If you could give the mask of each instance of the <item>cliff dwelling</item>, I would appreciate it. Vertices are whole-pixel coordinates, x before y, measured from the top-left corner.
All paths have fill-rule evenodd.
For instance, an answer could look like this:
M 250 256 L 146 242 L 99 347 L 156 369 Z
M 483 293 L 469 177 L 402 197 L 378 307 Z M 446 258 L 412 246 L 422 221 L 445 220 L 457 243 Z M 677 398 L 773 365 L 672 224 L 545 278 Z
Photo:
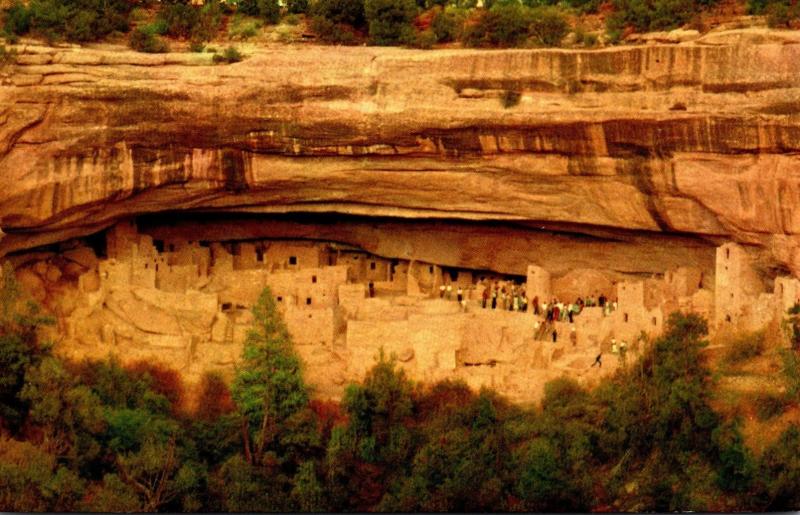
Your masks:
M 209 369 L 233 374 L 251 317 L 249 310 L 265 285 L 271 287 L 319 397 L 338 398 L 347 382 L 360 379 L 382 349 L 419 381 L 459 377 L 475 388 L 488 384 L 515 401 L 535 401 L 547 380 L 566 374 L 589 385 L 621 363 L 620 346 L 634 354 L 641 337 L 658 334 L 671 311 L 692 310 L 708 318 L 714 335 L 779 325 L 779 313 L 797 300 L 800 251 L 797 229 L 799 135 L 789 116 L 769 109 L 800 73 L 800 45 L 782 44 L 795 36 L 732 31 L 681 44 L 654 44 L 596 50 L 453 51 L 407 54 L 398 49 L 351 47 L 330 64 L 313 48 L 255 54 L 244 62 L 224 67 L 197 66 L 183 53 L 156 64 L 140 54 L 26 45 L 1 92 L 0 163 L 7 179 L 0 197 L 0 254 L 13 263 L 22 284 L 58 318 L 58 352 L 77 358 L 116 355 L 122 360 L 148 359 L 176 367 L 191 384 Z M 517 91 L 515 106 L 498 102 L 499 87 Z M 590 366 L 600 353 L 611 354 L 600 371 Z M 72 80 L 90 64 L 95 75 L 80 75 L 95 86 Z M 325 87 L 342 93 L 334 98 L 320 93 Z M 546 320 L 555 303 L 559 317 Z M 108 109 L 113 100 L 126 109 Z
M 438 248 L 440 260 L 436 261 L 437 239 L 381 230 L 382 237 L 392 240 L 388 247 L 405 245 L 411 255 L 382 255 L 365 250 L 369 240 L 330 241 L 325 232 L 356 235 L 364 221 L 345 218 L 320 227 L 302 218 L 267 219 L 262 217 L 205 216 L 188 223 L 167 215 L 123 220 L 92 236 L 10 256 L 22 284 L 57 317 L 62 355 L 75 358 L 116 356 L 124 362 L 144 359 L 177 368 L 190 385 L 211 369 L 232 377 L 252 318 L 250 311 L 265 286 L 269 286 L 319 397 L 339 399 L 347 382 L 360 380 L 382 353 L 396 360 L 414 379 L 427 382 L 457 377 L 473 387 L 490 386 L 513 400 L 528 403 L 540 399 L 545 382 L 565 374 L 590 384 L 613 372 L 628 356 L 637 354 L 644 338 L 660 335 L 666 315 L 677 310 L 700 313 L 711 322 L 712 335 L 760 329 L 776 321 L 800 296 L 800 281 L 788 276 L 776 277 L 770 290 L 744 247 L 733 243 L 705 248 L 697 266 L 678 266 L 650 274 L 616 271 L 597 262 L 597 268 L 549 269 L 536 262 L 536 251 L 521 271 L 515 263 L 501 264 L 498 270 L 470 268 L 462 264 L 502 258 L 500 253 L 469 258 L 469 247 Z M 598 354 L 610 356 L 599 370 L 591 367 Z M 481 230 L 490 235 L 492 228 L 473 227 L 466 244 Z M 578 253 L 591 252 L 593 242 L 577 244 Z M 313 236 L 301 239 L 287 237 L 282 231 Z M 453 265 L 447 252 L 461 260 Z M 372 229 L 383 228 L 371 220 Z

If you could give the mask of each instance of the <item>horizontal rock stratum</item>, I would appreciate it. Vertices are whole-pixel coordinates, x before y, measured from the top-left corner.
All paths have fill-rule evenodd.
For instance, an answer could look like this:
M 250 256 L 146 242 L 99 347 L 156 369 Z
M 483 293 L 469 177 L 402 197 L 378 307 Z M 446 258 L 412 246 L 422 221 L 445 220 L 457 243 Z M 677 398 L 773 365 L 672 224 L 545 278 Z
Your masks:
M 287 221 L 264 228 L 256 221 L 249 222 L 260 236 L 309 236 L 357 244 L 377 254 L 518 274 L 532 261 L 558 272 L 588 264 L 624 272 L 651 273 L 682 264 L 713 268 L 713 245 L 729 239 L 750 246 L 764 270 L 800 270 L 800 35 L 766 30 L 742 30 L 709 34 L 691 43 L 588 50 L 413 50 L 390 48 L 292 46 L 244 49 L 247 60 L 233 65 L 211 66 L 209 54 L 142 55 L 117 47 L 65 48 L 18 44 L 17 64 L 3 69 L 0 91 L 0 229 L 0 255 L 95 232 L 122 218 L 164 212 L 190 223 L 197 212 L 264 214 L 307 213 L 357 215 L 358 219 L 335 226 Z M 509 252 L 499 252 L 505 236 Z

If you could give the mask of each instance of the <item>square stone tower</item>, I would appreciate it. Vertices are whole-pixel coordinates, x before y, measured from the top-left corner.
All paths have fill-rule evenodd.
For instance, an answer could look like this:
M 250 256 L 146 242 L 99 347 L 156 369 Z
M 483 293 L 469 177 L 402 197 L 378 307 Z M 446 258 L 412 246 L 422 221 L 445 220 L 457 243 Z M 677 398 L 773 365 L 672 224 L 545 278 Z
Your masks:
M 530 265 L 527 267 L 526 280 L 526 294 L 529 300 L 537 296 L 540 303 L 549 302 L 551 295 L 551 277 L 549 272 L 543 268 L 535 265 Z
M 716 249 L 716 270 L 715 274 L 714 311 L 715 315 L 714 324 L 721 329 L 727 325 L 736 326 L 741 318 L 745 305 L 763 292 L 763 288 L 751 264 L 750 258 L 742 247 L 734 243 L 726 243 Z

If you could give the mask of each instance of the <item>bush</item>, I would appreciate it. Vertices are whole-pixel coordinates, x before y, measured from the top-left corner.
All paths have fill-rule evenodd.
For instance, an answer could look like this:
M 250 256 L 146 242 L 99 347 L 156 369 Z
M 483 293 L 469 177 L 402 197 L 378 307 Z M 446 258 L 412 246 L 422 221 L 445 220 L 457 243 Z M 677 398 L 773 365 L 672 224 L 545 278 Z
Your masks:
M 299 25 L 301 23 L 302 19 L 300 15 L 296 14 L 288 14 L 283 17 L 282 22 L 288 25 L 295 26 Z
M 5 20 L 3 30 L 5 34 L 14 35 L 22 35 L 27 33 L 30 28 L 30 12 L 27 7 L 18 1 L 14 1 L 9 8 L 5 10 Z
M 124 0 L 83 0 L 79 2 L 67 0 L 32 0 L 29 5 L 29 27 L 30 31 L 52 41 L 62 39 L 80 42 L 97 40 L 115 31 L 126 32 L 129 28 L 129 18 L 131 7 L 131 3 Z M 17 16 L 21 16 L 21 11 L 16 9 Z
M 131 34 L 129 38 L 129 46 L 134 50 L 145 53 L 165 53 L 169 51 L 167 43 L 157 35 L 149 31 L 145 28 L 136 28 Z
M 465 35 L 465 42 L 468 46 L 479 47 L 509 47 L 520 46 L 526 41 L 530 34 L 529 27 L 531 20 L 531 9 L 517 4 L 497 4 L 489 10 L 482 12 L 476 24 L 468 28 Z
M 786 28 L 790 26 L 791 21 L 797 18 L 800 14 L 797 7 L 793 7 L 781 2 L 778 2 L 768 5 L 765 11 L 767 25 L 772 28 Z
M 195 53 L 200 53 L 204 52 L 205 48 L 205 44 L 201 41 L 194 39 L 190 41 L 190 46 L 189 48 L 190 52 Z
M 690 21 L 700 8 L 694 0 L 614 0 L 615 12 L 607 20 L 607 27 L 610 33 L 620 31 L 626 26 L 630 26 L 639 32 L 666 30 L 671 30 Z
M 539 44 L 546 46 L 558 46 L 569 30 L 569 26 L 565 17 L 559 9 L 555 7 L 542 7 L 531 10 L 530 32 Z
M 417 7 L 414 0 L 364 0 L 365 15 L 368 25 L 371 43 L 377 45 L 391 45 L 399 43 L 404 35 L 408 38 L 408 30 L 416 13 Z
M 318 0 L 311 6 L 310 13 L 315 17 L 321 17 L 335 25 L 342 24 L 346 24 L 352 27 L 359 29 L 366 27 L 366 18 L 364 4 L 364 0 Z
M 747 14 L 756 15 L 764 14 L 766 8 L 769 3 L 769 0 L 747 0 L 746 9 Z
M 162 18 L 158 18 L 151 23 L 144 26 L 145 30 L 153 34 L 160 35 L 166 35 L 169 31 L 169 27 L 166 20 Z
M 253 18 L 244 16 L 240 14 L 235 14 L 229 23 L 228 34 L 230 39 L 245 40 L 257 35 L 262 26 L 262 22 L 260 20 Z
M 765 345 L 763 332 L 758 332 L 738 337 L 730 343 L 724 357 L 725 362 L 729 364 L 737 364 L 762 354 L 764 350 Z
M 342 23 L 336 23 L 322 16 L 317 16 L 312 19 L 312 29 L 322 41 L 333 44 L 352 45 L 356 43 L 357 39 L 352 27 Z
M 766 501 L 761 509 L 767 511 L 797 510 L 800 505 L 800 455 L 797 451 L 800 446 L 800 429 L 795 424 L 787 428 L 778 439 L 765 450 L 760 463 L 759 475 L 764 480 L 763 495 Z
M 443 10 L 439 10 L 433 18 L 431 22 L 431 28 L 436 38 L 437 42 L 446 42 L 455 41 L 461 38 L 464 30 L 464 26 L 467 16 L 466 11 L 455 8 L 448 8 Z
M 304 13 L 308 10 L 309 4 L 308 0 L 287 0 L 286 5 L 287 11 L 292 14 L 300 14 Z
M 274 24 L 278 22 L 280 17 L 280 6 L 277 0 L 242 0 L 238 3 L 237 12 L 261 18 L 269 23 Z
M 191 31 L 191 38 L 195 40 L 204 42 L 212 40 L 219 31 L 222 19 L 222 9 L 219 2 L 213 1 L 204 4 L 200 10 L 199 17 L 196 24 Z
M 404 45 L 415 48 L 422 49 L 430 49 L 437 43 L 437 39 L 433 31 L 429 29 L 416 33 L 409 27 L 403 35 L 402 40 Z
M 234 47 L 230 46 L 231 47 L 226 48 L 222 54 L 214 54 L 212 61 L 215 63 L 227 63 L 229 64 L 241 61 L 243 58 L 242 54 Z

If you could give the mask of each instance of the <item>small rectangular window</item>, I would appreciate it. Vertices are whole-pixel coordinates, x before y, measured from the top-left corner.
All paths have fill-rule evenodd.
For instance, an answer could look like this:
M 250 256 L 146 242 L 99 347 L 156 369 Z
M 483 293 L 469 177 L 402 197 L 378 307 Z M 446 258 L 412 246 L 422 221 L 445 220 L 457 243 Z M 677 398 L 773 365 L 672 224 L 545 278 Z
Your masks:
M 306 299 L 306 305 L 311 305 L 312 301 L 313 300 L 309 297 L 307 298 Z
M 282 296 L 278 296 L 277 299 L 278 302 L 282 302 L 283 299 Z
M 376 268 L 376 264 L 375 262 L 371 262 L 370 267 L 371 270 L 375 270 Z
M 290 256 L 289 259 L 289 264 L 292 265 L 296 265 L 297 263 L 297 257 L 295 256 Z
M 317 277 L 318 276 L 314 275 L 312 277 L 312 283 L 317 283 Z
M 629 317 L 627 313 L 624 313 L 624 322 L 628 323 Z

